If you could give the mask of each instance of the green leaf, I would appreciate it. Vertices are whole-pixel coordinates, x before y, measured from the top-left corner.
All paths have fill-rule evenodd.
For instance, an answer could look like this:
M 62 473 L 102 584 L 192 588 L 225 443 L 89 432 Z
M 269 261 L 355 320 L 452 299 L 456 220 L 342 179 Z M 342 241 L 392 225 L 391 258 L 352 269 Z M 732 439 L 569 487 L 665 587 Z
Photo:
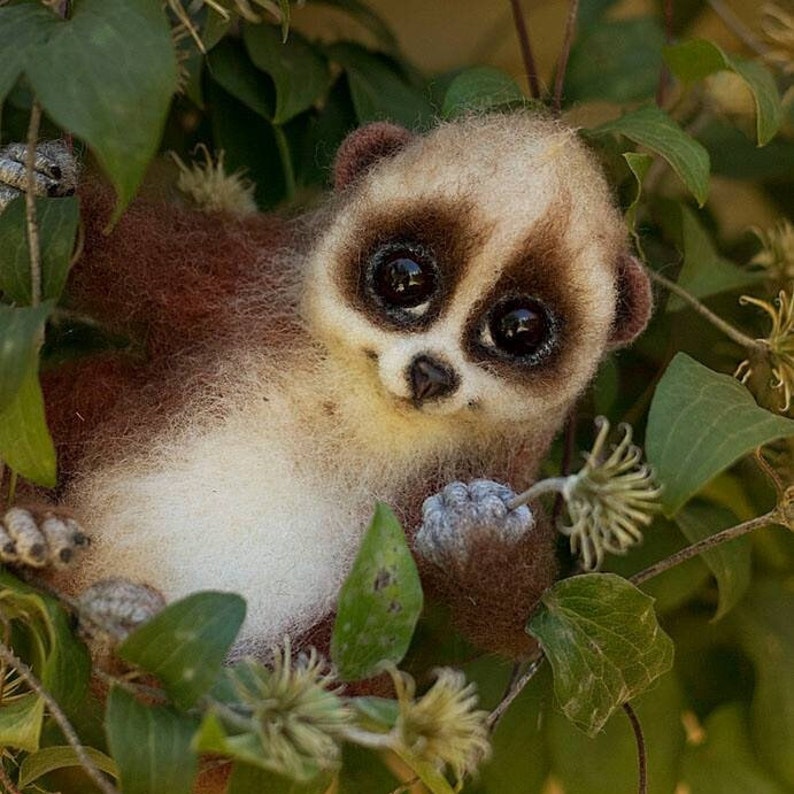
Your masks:
M 224 39 L 207 57 L 208 66 L 213 79 L 225 90 L 256 113 L 269 120 L 273 118 L 275 106 L 275 97 L 269 80 L 252 64 L 240 42 L 230 39 Z
M 383 660 L 398 664 L 406 653 L 422 608 L 423 599 L 421 585 L 415 563 L 408 548 L 403 529 L 390 509 L 379 502 L 352 569 L 340 591 L 335 624 L 331 641 L 331 656 L 342 680 L 358 680 L 378 674 Z
M 696 794 L 785 794 L 783 789 L 760 764 L 750 740 L 745 709 L 739 704 L 729 704 L 718 707 L 705 721 L 703 743 L 687 746 L 682 760 L 680 778 L 682 786 Z
M 39 349 L 44 336 L 44 325 L 52 307 L 50 303 L 36 307 L 14 308 L 0 305 L 0 413 L 10 407 L 23 384 L 38 369 L 37 358 Z
M 111 754 L 118 766 L 123 794 L 190 794 L 193 790 L 193 783 L 198 767 L 198 757 L 191 747 L 191 740 L 196 728 L 194 720 L 171 709 L 139 703 L 132 695 L 117 687 L 112 689 L 108 698 L 105 723 Z
M 314 47 L 293 30 L 288 41 L 284 43 L 277 28 L 264 24 L 244 26 L 244 41 L 249 55 L 255 66 L 269 75 L 275 84 L 276 92 L 276 102 L 273 120 L 274 124 L 282 124 L 314 105 L 329 87 L 331 79 L 327 64 Z
M 399 789 L 400 782 L 386 765 L 381 756 L 368 749 L 362 748 L 348 743 L 343 746 L 343 762 L 338 774 L 337 784 L 339 788 L 334 790 L 339 794 L 363 794 L 367 792 L 387 794 Z M 259 794 L 258 791 L 251 794 Z
M 664 48 L 664 58 L 673 74 L 683 83 L 692 84 L 718 71 L 729 70 L 742 78 L 753 95 L 756 108 L 757 139 L 760 146 L 765 145 L 775 136 L 783 120 L 782 106 L 775 81 L 771 73 L 760 63 L 729 55 L 713 42 L 698 39 Z
M 751 552 L 750 539 L 745 537 L 733 540 L 702 554 L 703 559 L 717 580 L 719 595 L 719 605 L 713 620 L 720 620 L 740 602 L 750 585 L 751 573 Z M 684 507 L 676 514 L 675 521 L 690 543 L 694 543 L 739 523 L 735 515 L 729 510 L 715 505 L 703 503 L 693 503 Z
M 189 596 L 171 604 L 131 634 L 119 647 L 117 652 L 119 656 L 157 676 L 176 705 L 182 708 L 189 708 L 209 690 L 221 670 L 224 659 L 239 631 L 245 616 L 245 602 L 239 595 L 216 592 L 201 592 Z
M 20 767 L 18 785 L 19 789 L 23 789 L 44 775 L 61 768 L 81 766 L 81 762 L 78 758 L 74 749 L 70 746 L 50 746 L 42 749 L 24 758 Z M 92 747 L 83 747 L 83 750 L 99 769 L 114 777 L 118 777 L 118 769 L 116 763 L 104 753 Z
M 75 197 L 60 198 L 36 198 L 36 216 L 39 233 L 42 279 L 40 299 L 57 301 L 60 297 L 68 276 L 79 218 L 79 200 Z M 30 254 L 26 224 L 26 206 L 23 200 L 14 200 L 0 216 L 0 288 L 8 299 L 18 304 L 28 305 L 32 304 L 30 265 Z
M 311 0 L 312 4 L 324 5 L 341 9 L 354 18 L 373 34 L 384 49 L 395 55 L 399 49 L 397 38 L 384 20 L 367 5 L 359 0 Z
M 748 390 L 732 377 L 714 372 L 683 353 L 677 353 L 657 386 L 649 414 L 645 448 L 648 460 L 654 467 L 658 481 L 663 485 L 661 501 L 665 515 L 672 516 L 713 477 L 756 448 L 776 439 L 794 435 L 794 422 L 758 407 Z
M 226 794 L 325 794 L 329 789 L 331 782 L 330 778 L 324 775 L 313 781 L 302 783 L 290 780 L 268 770 L 242 763 L 236 763 L 233 768 Z
M 0 414 L 0 458 L 13 470 L 32 482 L 48 487 L 54 487 L 56 483 L 56 460 L 55 449 L 46 424 L 43 398 L 36 370 L 32 369 L 26 374 L 20 387 L 12 401 Z
M 156 152 L 177 80 L 176 61 L 167 19 L 159 3 L 122 0 L 82 0 L 76 2 L 70 20 L 60 20 L 53 15 L 46 40 L 26 50 L 25 70 L 35 93 L 49 116 L 61 126 L 86 141 L 111 180 L 119 196 L 118 215 L 136 190 L 150 161 Z
M 605 123 L 589 132 L 594 135 L 620 134 L 637 144 L 644 146 L 664 158 L 671 166 L 697 200 L 700 206 L 704 204 L 708 195 L 709 161 L 708 153 L 701 144 L 685 132 L 664 112 L 658 108 L 648 106 L 627 113 L 618 119 Z
M 549 696 L 552 687 L 551 672 L 548 665 L 544 665 L 510 706 L 500 721 L 492 737 L 492 756 L 478 770 L 475 780 L 465 788 L 466 794 L 527 794 L 531 792 L 542 792 L 550 770 L 546 742 L 544 734 L 549 715 Z M 490 677 L 493 681 L 494 659 L 484 657 L 484 667 L 490 668 Z M 478 692 L 484 706 L 483 685 L 478 680 Z M 508 682 L 508 677 L 496 698 L 497 703 Z
M 45 706 L 43 699 L 35 693 L 29 693 L 3 703 L 0 707 L 0 747 L 11 747 L 30 752 L 38 751 Z
M 751 734 L 756 751 L 764 762 L 787 787 L 794 787 L 794 755 L 791 751 L 791 738 L 794 734 L 794 677 L 790 674 L 794 667 L 794 580 L 790 577 L 784 581 L 769 579 L 760 581 L 736 610 L 740 642 L 745 653 L 751 660 L 755 669 L 755 684 L 751 709 Z
M 228 174 L 242 169 L 246 176 L 256 182 L 255 197 L 259 208 L 271 208 L 285 198 L 286 190 L 283 168 L 272 124 L 227 93 L 214 82 L 208 84 L 208 99 L 213 108 L 212 121 L 214 148 L 225 152 L 225 163 Z
M 684 289 L 696 298 L 705 298 L 721 293 L 749 287 L 762 279 L 762 275 L 737 267 L 732 261 L 720 256 L 710 236 L 701 225 L 695 212 L 685 205 L 676 203 L 666 206 L 663 223 L 670 226 L 675 226 L 674 235 L 679 239 L 683 255 L 683 263 L 677 282 Z M 671 295 L 667 305 L 667 311 L 676 311 L 684 308 L 688 305 L 676 295 Z
M 87 646 L 76 636 L 71 617 L 56 600 L 48 597 L 44 602 L 49 616 L 50 636 L 50 644 L 39 673 L 44 687 L 57 701 L 67 714 L 74 714 L 83 708 L 85 699 L 88 692 L 91 674 L 91 658 Z
M 58 19 L 54 13 L 38 4 L 27 4 L 0 8 L 0 51 L 3 55 L 0 59 L 0 105 L 25 69 L 29 51 L 34 51 L 45 43 Z
M 513 103 L 524 103 L 525 97 L 519 86 L 509 75 L 498 69 L 491 67 L 474 67 L 465 70 L 458 74 L 449 85 L 445 94 L 442 109 L 442 117 L 449 119 L 472 112 L 481 112 Z
M 624 579 L 613 574 L 586 574 L 557 582 L 541 599 L 543 606 L 530 620 L 527 630 L 539 640 L 554 672 L 554 689 L 562 710 L 571 721 L 590 736 L 596 735 L 616 709 L 645 691 L 653 681 L 671 668 L 673 659 L 673 643 L 659 627 L 653 608 L 653 600 Z
M 331 45 L 327 50 L 330 59 L 344 67 L 359 124 L 382 120 L 390 120 L 411 129 L 429 125 L 433 117 L 433 110 L 427 95 L 410 84 L 392 63 L 385 57 L 367 50 L 359 45 L 344 42 Z
M 794 177 L 794 142 L 778 137 L 762 148 L 757 147 L 739 130 L 729 124 L 713 121 L 704 128 L 699 135 L 700 140 L 710 153 L 713 174 L 724 175 L 734 179 L 775 181 L 790 180 Z
M 27 637 L 28 651 L 25 658 L 46 689 L 57 701 L 67 714 L 73 714 L 83 706 L 90 678 L 90 660 L 88 649 L 75 635 L 70 616 L 56 599 L 43 594 L 5 571 L 0 571 L 0 610 L 7 621 L 13 621 L 15 630 L 20 631 Z
M 621 103 L 652 97 L 657 89 L 662 61 L 662 49 L 665 39 L 664 31 L 655 17 L 648 16 L 614 20 L 602 20 L 578 37 L 573 47 L 565 77 L 565 101 L 569 104 L 585 100 L 600 99 Z
M 623 156 L 636 180 L 637 184 L 637 191 L 634 199 L 627 209 L 625 215 L 627 224 L 632 231 L 636 227 L 636 217 L 642 192 L 642 184 L 653 161 L 651 156 L 643 153 L 625 152 Z
M 551 773 L 565 794 L 613 794 L 638 791 L 637 751 L 636 741 L 628 719 L 623 713 L 617 713 L 595 737 L 587 737 L 579 731 L 556 709 L 547 709 L 545 716 L 545 735 L 552 766 Z M 649 790 L 652 794 L 673 794 L 679 779 L 678 768 L 685 744 L 685 735 L 680 717 L 686 706 L 681 687 L 673 673 L 661 677 L 652 689 L 631 702 L 642 726 L 647 755 Z M 517 789 L 515 794 L 524 794 L 531 789 Z M 501 794 L 501 790 L 497 789 L 487 794 Z M 539 787 L 532 792 L 543 790 Z

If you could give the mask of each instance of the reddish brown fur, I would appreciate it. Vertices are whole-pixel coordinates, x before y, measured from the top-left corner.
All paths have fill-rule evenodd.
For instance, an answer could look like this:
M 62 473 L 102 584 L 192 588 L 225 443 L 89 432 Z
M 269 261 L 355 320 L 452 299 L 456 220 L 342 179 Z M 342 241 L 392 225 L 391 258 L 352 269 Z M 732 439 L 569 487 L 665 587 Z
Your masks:
M 86 222 L 84 252 L 71 274 L 67 296 L 69 309 L 97 320 L 106 327 L 131 339 L 132 349 L 123 355 L 115 352 L 71 362 L 43 376 L 50 425 L 59 447 L 62 479 L 66 478 L 99 424 L 112 420 L 114 437 L 126 437 L 135 429 L 137 443 L 155 431 L 192 389 L 208 377 L 202 370 L 202 355 L 214 347 L 233 344 L 241 321 L 229 307 L 234 296 L 262 278 L 277 292 L 292 275 L 273 270 L 276 259 L 270 254 L 289 243 L 288 224 L 273 216 L 260 215 L 244 221 L 192 212 L 163 202 L 134 202 L 110 234 L 103 233 L 114 202 L 109 190 L 94 184 L 80 196 Z M 261 335 L 271 345 L 287 342 L 296 322 L 294 306 L 275 306 L 272 301 L 265 312 L 245 320 L 250 324 L 261 324 Z M 254 335 L 255 329 L 248 326 L 244 333 Z

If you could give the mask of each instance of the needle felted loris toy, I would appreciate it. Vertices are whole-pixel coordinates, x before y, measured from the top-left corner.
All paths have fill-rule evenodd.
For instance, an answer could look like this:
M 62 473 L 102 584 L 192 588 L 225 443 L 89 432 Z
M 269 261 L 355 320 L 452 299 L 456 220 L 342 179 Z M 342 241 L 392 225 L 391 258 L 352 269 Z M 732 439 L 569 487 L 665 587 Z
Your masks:
M 417 136 L 387 123 L 367 126 L 349 135 L 336 157 L 333 195 L 322 210 L 294 221 L 258 215 L 241 221 L 153 203 L 135 203 L 108 237 L 102 234 L 110 202 L 94 190 L 81 196 L 88 224 L 83 254 L 70 277 L 70 305 L 141 342 L 138 355 L 108 356 L 63 367 L 45 380 L 50 421 L 62 455 L 63 501 L 71 506 L 93 543 L 63 578 L 75 593 L 103 579 L 119 577 L 152 586 L 170 600 L 204 588 L 239 591 L 249 602 L 241 648 L 257 651 L 289 634 L 308 637 L 327 621 L 377 499 L 396 507 L 412 537 L 422 500 L 435 492 L 462 510 L 505 512 L 500 495 L 450 482 L 487 477 L 520 489 L 530 484 L 568 409 L 590 380 L 606 350 L 630 341 L 644 326 L 651 306 L 647 278 L 627 251 L 625 230 L 599 169 L 573 131 L 549 120 L 520 114 L 468 118 Z M 539 512 L 522 532 L 500 533 L 478 520 L 462 521 L 455 532 L 425 532 L 417 554 L 426 587 L 447 603 L 461 630 L 482 647 L 519 655 L 530 646 L 522 626 L 538 597 L 556 576 L 553 530 Z

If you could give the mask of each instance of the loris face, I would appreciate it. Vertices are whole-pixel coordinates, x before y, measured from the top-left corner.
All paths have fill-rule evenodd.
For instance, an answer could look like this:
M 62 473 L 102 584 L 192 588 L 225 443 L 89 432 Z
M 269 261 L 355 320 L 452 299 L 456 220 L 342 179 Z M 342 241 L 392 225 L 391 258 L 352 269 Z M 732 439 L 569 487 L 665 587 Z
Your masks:
M 614 328 L 618 290 L 617 264 L 626 234 L 600 174 L 570 131 L 523 117 L 492 117 L 441 128 L 404 144 L 400 151 L 373 164 L 340 196 L 340 209 L 312 256 L 306 286 L 304 312 L 312 331 L 351 379 L 376 395 L 377 410 L 417 421 L 495 423 L 556 421 L 592 376 Z

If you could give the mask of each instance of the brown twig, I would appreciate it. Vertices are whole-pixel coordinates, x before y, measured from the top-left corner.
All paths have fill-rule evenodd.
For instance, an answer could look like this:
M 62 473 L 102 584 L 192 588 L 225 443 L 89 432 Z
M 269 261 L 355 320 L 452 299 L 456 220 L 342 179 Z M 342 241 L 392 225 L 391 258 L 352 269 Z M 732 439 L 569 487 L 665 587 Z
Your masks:
M 756 529 L 773 524 L 787 525 L 785 518 L 780 508 L 776 507 L 768 513 L 726 529 L 695 543 L 631 576 L 629 581 L 635 585 L 639 585 L 659 575 L 667 570 L 717 546 L 740 537 Z
M 525 672 L 515 680 L 513 684 L 497 706 L 489 715 L 486 721 L 488 727 L 491 732 L 495 730 L 499 722 L 508 708 L 515 700 L 538 671 L 543 663 L 545 656 L 541 654 L 531 662 L 529 666 Z
M 739 331 L 712 312 L 702 303 L 684 289 L 674 282 L 650 268 L 646 267 L 646 271 L 649 277 L 676 295 L 707 320 L 735 342 L 751 352 L 766 355 L 767 349 L 763 342 L 753 339 Z
M 34 179 L 36 148 L 41 119 L 41 106 L 34 100 L 31 109 L 27 140 L 27 145 L 25 161 L 26 185 L 25 199 L 26 203 L 26 218 L 30 260 L 31 303 L 34 307 L 39 305 L 41 298 L 42 273 L 41 268 L 41 255 L 36 210 L 34 186 Z
M 636 713 L 630 703 L 626 702 L 622 707 L 630 722 L 634 735 L 637 748 L 638 762 L 638 790 L 639 794 L 647 794 L 648 790 L 647 769 L 647 753 L 642 726 Z
M 520 0 L 510 0 L 516 33 L 518 38 L 525 70 L 530 90 L 530 94 L 533 99 L 539 99 L 541 92 L 537 70 L 531 46 L 525 18 L 521 7 Z
M 9 777 L 0 758 L 0 784 L 3 788 L 5 794 L 22 794 L 18 788 Z
M 43 700 L 50 714 L 62 731 L 66 740 L 75 752 L 78 760 L 86 773 L 104 794 L 121 794 L 99 770 L 85 751 L 76 732 L 57 702 L 44 688 L 27 665 L 4 643 L 0 642 L 0 659 L 15 670 L 33 692 Z
M 562 104 L 562 98 L 565 76 L 574 38 L 579 4 L 579 0 L 570 0 L 564 38 L 563 45 L 557 64 L 553 105 L 553 110 L 556 117 L 560 115 Z
M 665 63 L 663 61 L 660 72 L 656 98 L 656 103 L 659 108 L 664 106 L 668 89 L 670 85 L 670 73 Z M 673 42 L 673 0 L 664 0 L 665 41 L 669 45 Z

